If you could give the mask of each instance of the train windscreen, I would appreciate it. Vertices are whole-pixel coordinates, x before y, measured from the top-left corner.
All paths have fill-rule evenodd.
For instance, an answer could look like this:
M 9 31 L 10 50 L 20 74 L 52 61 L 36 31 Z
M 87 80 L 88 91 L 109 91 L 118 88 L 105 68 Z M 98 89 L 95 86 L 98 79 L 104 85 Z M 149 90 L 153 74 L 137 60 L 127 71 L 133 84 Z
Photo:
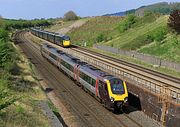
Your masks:
M 125 93 L 123 81 L 119 79 L 113 79 L 110 81 L 111 85 L 112 93 L 115 94 L 124 94 Z
M 70 37 L 68 36 L 63 36 L 63 39 L 66 40 L 70 40 Z

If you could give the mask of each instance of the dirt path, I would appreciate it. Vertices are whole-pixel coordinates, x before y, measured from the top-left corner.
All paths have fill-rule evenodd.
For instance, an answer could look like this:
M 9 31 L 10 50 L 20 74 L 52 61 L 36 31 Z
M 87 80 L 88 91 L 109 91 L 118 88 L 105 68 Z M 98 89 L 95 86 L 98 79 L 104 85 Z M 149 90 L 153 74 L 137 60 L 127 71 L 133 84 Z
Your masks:
M 63 28 L 62 28 L 55 32 L 62 34 L 65 34 L 71 30 L 71 29 L 79 27 L 86 23 L 87 20 L 79 20 L 77 21 L 76 21 L 71 25 L 67 27 Z

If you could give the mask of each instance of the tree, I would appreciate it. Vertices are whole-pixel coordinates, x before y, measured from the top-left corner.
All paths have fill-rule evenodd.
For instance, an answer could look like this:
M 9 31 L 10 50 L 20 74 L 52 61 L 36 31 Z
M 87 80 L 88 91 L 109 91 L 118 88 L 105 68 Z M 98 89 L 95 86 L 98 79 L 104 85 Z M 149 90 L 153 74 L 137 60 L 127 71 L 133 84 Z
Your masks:
M 180 33 L 180 10 L 174 10 L 170 15 L 168 22 L 168 26 L 176 31 L 176 32 Z
M 64 14 L 64 19 L 68 21 L 73 20 L 77 20 L 78 18 L 78 16 L 72 11 L 70 11 Z

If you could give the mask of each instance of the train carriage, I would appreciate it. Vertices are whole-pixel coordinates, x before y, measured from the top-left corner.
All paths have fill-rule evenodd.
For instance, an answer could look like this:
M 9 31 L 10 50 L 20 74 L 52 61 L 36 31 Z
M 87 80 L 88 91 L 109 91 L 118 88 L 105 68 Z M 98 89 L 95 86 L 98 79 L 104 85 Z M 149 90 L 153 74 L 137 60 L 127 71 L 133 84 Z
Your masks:
M 48 32 L 43 32 L 43 37 L 42 38 L 46 40 L 48 40 Z
M 47 44 L 43 44 L 41 50 L 42 55 L 45 57 L 62 70 L 69 76 L 75 80 L 76 82 L 80 84 L 97 98 L 104 104 L 106 108 L 115 110 L 118 109 L 122 109 L 123 106 L 127 106 L 128 102 L 128 92 L 127 90 L 126 83 L 120 79 L 113 76 L 93 66 L 81 61 L 80 60 L 69 55 Z
M 48 41 L 49 41 L 53 43 L 54 43 L 55 37 L 56 36 L 52 33 L 48 33 Z
M 44 39 L 60 46 L 65 47 L 70 47 L 71 44 L 70 37 L 65 35 L 59 35 L 58 33 L 54 33 L 46 31 L 41 30 L 39 29 L 31 28 L 31 33 L 36 36 L 40 38 Z

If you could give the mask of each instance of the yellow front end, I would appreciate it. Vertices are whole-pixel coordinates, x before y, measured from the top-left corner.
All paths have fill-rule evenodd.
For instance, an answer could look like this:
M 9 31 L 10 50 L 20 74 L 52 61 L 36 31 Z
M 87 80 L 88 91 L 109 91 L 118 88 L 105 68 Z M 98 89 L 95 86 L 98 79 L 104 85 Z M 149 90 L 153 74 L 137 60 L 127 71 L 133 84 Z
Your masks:
M 123 104 L 129 103 L 127 102 L 128 100 L 128 93 L 126 84 L 123 80 L 124 90 L 125 91 L 124 94 L 121 95 L 117 94 L 113 94 L 112 91 L 111 86 L 109 80 L 107 80 L 106 83 L 107 83 L 109 96 L 112 100 L 113 98 L 113 102 L 123 102 Z
M 69 47 L 70 45 L 70 41 L 68 40 L 64 40 L 63 43 L 63 47 Z

